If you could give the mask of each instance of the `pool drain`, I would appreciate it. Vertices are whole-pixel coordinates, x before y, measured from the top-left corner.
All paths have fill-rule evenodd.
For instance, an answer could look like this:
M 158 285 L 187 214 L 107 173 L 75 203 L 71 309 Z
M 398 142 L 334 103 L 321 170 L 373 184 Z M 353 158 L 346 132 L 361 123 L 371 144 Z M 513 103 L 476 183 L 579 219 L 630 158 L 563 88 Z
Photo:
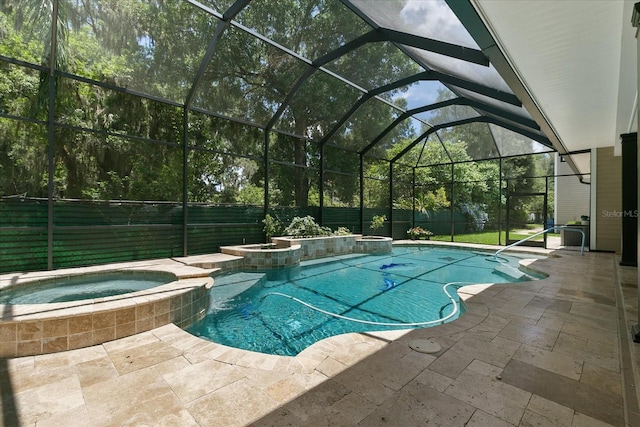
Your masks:
M 409 342 L 409 347 L 413 350 L 422 353 L 436 353 L 440 351 L 442 347 L 438 343 L 428 339 L 417 339 Z

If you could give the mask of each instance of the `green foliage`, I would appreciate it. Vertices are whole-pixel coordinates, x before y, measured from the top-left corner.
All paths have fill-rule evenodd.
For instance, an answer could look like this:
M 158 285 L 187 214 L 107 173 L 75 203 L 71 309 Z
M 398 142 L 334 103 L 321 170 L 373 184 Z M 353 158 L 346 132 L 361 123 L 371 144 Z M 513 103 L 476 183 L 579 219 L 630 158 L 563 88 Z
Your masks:
M 322 227 L 316 223 L 312 216 L 309 215 L 304 217 L 294 217 L 291 222 L 284 231 L 284 234 L 293 237 L 311 237 L 330 236 L 333 232 L 327 227 Z
M 359 151 L 386 129 L 399 113 L 376 98 L 364 103 L 322 147 L 318 143 L 361 96 L 360 92 L 323 72 L 313 73 L 299 88 L 273 128 L 287 133 L 265 135 L 263 128 L 290 92 L 306 66 L 289 55 L 232 26 L 225 31 L 194 95 L 185 121 L 183 108 L 152 100 L 157 97 L 181 104 L 186 100 L 204 53 L 215 33 L 218 21 L 187 2 L 102 1 L 98 2 L 59 0 L 56 67 L 61 71 L 107 84 L 99 86 L 60 76 L 55 83 L 54 196 L 64 198 L 181 201 L 183 196 L 183 144 L 187 141 L 187 202 L 263 205 L 265 181 L 264 149 L 269 147 L 269 205 L 303 207 L 320 205 L 320 159 L 324 153 L 324 198 L 326 206 L 359 206 Z M 285 0 L 276 2 L 254 2 L 242 12 L 242 24 L 312 61 L 369 31 L 370 27 L 338 1 Z M 47 125 L 5 118 L 0 119 L 0 195 L 25 194 L 42 197 L 48 195 Z M 456 163 L 453 173 L 455 199 L 451 199 L 451 167 L 416 168 L 416 210 L 424 213 L 464 203 L 485 204 L 489 218 L 496 218 L 500 194 L 497 162 Z M 49 65 L 47 45 L 51 36 L 51 2 L 26 1 L 6 2 L 0 12 L 0 55 L 33 64 Z M 330 69 L 366 88 L 376 88 L 421 71 L 415 62 L 388 43 L 371 43 L 331 62 Z M 470 160 L 497 153 L 486 124 L 478 123 L 443 130 L 403 156 L 401 164 L 419 166 Z M 0 60 L 0 111 L 6 116 L 47 121 L 48 74 Z M 389 164 L 387 160 L 399 154 L 413 139 L 408 119 L 389 132 L 365 157 L 364 206 L 389 208 Z M 533 156 L 504 161 L 504 177 L 540 174 L 550 168 L 550 156 Z M 413 207 L 412 167 L 394 165 L 394 207 Z M 433 112 L 433 123 L 443 123 L 468 114 L 466 106 L 453 106 Z M 506 132 L 500 135 L 503 147 L 526 151 L 530 142 Z M 510 191 L 540 191 L 540 181 L 511 179 Z M 379 95 L 403 109 L 406 105 L 403 87 Z M 543 209 L 539 201 L 512 205 L 519 214 Z M 438 101 L 452 98 L 454 94 L 443 89 Z M 109 90 L 109 86 L 124 87 L 126 91 Z M 217 116 L 229 116 L 239 121 L 226 120 Z M 151 97 L 135 96 L 136 91 Z
M 370 228 L 374 231 L 383 227 L 384 223 L 387 219 L 386 215 L 374 215 L 372 219 L 370 226 Z
M 411 210 L 415 206 L 416 211 L 426 215 L 428 218 L 430 212 L 450 207 L 450 201 L 448 200 L 446 191 L 443 186 L 434 191 L 424 190 L 414 199 L 412 204 L 411 199 L 404 198 L 394 204 L 395 208 Z
M 434 235 L 433 234 L 432 232 L 426 229 L 422 229 L 424 228 L 417 226 L 411 228 L 407 231 L 407 235 L 412 239 L 418 239 L 429 238 Z
M 338 228 L 333 234 L 333 235 L 340 236 L 345 236 L 353 234 L 351 230 L 349 228 L 345 227 L 338 227 Z
M 271 242 L 271 237 L 276 236 L 282 231 L 282 225 L 278 219 L 274 217 L 267 213 L 262 221 L 264 225 L 264 231 L 266 236 L 267 242 Z

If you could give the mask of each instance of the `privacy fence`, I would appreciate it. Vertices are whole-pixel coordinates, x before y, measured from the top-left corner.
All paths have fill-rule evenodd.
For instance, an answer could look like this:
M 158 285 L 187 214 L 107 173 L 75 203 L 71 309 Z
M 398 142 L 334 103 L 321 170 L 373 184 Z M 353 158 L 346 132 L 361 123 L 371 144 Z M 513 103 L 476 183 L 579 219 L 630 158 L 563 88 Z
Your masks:
M 50 222 L 48 203 L 46 199 L 12 197 L 0 199 L 0 272 L 28 271 L 48 269 L 49 262 L 53 269 L 59 268 L 158 258 L 175 257 L 219 252 L 219 246 L 265 242 L 263 227 L 264 210 L 262 206 L 237 206 L 189 204 L 185 234 L 182 203 L 129 201 L 54 200 Z M 429 229 L 437 235 L 450 235 L 453 229 L 455 233 L 466 233 L 470 225 L 463 213 L 445 210 L 427 215 L 399 209 L 393 211 L 393 225 L 388 221 L 374 233 L 401 239 L 407 237 L 406 230 L 415 224 Z M 323 224 L 335 230 L 339 227 L 347 227 L 355 233 L 369 235 L 375 232 L 368 227 L 374 214 L 390 216 L 389 209 L 364 209 L 365 229 L 361 229 L 361 211 L 357 208 L 343 208 L 325 207 L 323 211 Z M 319 216 L 319 207 L 303 208 L 273 208 L 269 213 L 285 223 L 295 216 Z

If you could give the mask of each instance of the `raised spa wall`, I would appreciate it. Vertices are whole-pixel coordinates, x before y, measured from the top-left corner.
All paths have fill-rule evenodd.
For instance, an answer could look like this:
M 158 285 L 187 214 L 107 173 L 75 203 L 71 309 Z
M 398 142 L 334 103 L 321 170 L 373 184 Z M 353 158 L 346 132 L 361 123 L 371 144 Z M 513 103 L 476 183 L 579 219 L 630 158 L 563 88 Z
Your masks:
M 81 348 L 98 344 L 150 330 L 171 323 L 185 327 L 200 319 L 209 307 L 208 289 L 213 285 L 213 279 L 206 277 L 180 279 L 170 283 L 134 293 L 97 299 L 54 304 L 0 305 L 2 317 L 0 323 L 0 357 L 17 357 L 51 353 Z
M 389 253 L 392 248 L 392 239 L 387 237 L 364 237 L 360 235 L 350 235 L 346 236 L 336 236 L 307 238 L 273 237 L 271 245 L 262 245 L 258 244 L 220 247 L 221 253 L 243 257 L 243 269 L 258 270 L 295 266 L 302 260 L 314 259 L 329 256 L 356 253 Z

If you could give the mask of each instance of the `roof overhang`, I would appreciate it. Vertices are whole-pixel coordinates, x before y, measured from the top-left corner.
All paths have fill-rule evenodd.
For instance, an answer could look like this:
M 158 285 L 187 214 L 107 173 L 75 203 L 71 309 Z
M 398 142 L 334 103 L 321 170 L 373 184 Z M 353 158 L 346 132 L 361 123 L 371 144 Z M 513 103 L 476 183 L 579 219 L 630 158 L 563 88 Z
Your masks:
M 473 11 L 456 1 L 448 2 L 478 43 L 486 42 L 481 48 L 560 153 L 571 152 L 602 147 L 619 146 L 619 138 L 621 134 L 637 131 L 637 63 L 636 30 L 630 22 L 635 1 L 588 0 L 562 1 L 531 0 L 519 1 L 470 0 Z M 589 173 L 589 163 L 576 156 L 573 167 L 576 172 Z

